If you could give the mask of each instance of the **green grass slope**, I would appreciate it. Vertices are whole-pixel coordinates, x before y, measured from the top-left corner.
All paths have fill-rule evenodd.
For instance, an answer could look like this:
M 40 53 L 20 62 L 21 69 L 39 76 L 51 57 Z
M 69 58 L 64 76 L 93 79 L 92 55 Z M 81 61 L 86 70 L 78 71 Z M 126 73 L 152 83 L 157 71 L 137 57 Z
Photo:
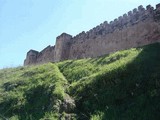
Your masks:
M 0 70 L 0 119 L 19 120 L 50 120 L 48 119 L 55 120 L 94 120 L 160 120 L 160 56 L 160 43 L 150 45 L 139 48 L 134 48 L 127 50 L 121 51 L 97 58 L 91 59 L 72 60 L 56 63 L 50 63 L 42 65 L 25 67 L 11 68 Z

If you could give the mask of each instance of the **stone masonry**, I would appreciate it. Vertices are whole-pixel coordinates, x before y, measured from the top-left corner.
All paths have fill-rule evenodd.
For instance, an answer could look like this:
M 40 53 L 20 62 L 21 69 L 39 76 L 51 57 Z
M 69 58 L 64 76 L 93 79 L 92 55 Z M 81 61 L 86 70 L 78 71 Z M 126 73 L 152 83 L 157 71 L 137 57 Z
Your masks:
M 136 8 L 124 15 L 119 17 L 113 21 L 109 22 L 109 24 L 106 20 L 105 22 L 86 32 L 84 32 L 84 31 L 73 37 L 71 35 L 64 33 L 57 37 L 55 46 L 49 46 L 44 49 L 40 52 L 34 50 L 30 50 L 27 54 L 26 58 L 24 62 L 24 65 L 40 64 L 50 62 L 56 62 L 71 59 L 91 58 L 101 56 L 113 52 L 134 47 L 137 47 L 157 42 L 160 42 L 160 4 L 157 4 L 155 9 L 150 5 L 149 5 L 145 8 L 141 5 L 137 8 Z

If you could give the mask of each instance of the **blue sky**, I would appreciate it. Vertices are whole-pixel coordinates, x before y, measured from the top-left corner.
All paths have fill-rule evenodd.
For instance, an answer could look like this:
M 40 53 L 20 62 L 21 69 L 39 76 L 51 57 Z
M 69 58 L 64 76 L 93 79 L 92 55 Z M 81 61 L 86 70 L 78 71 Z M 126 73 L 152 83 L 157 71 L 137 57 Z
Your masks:
M 153 7 L 160 2 L 159 0 L 0 0 L 0 68 L 13 67 L 17 66 L 22 65 L 27 53 L 30 49 L 34 49 L 40 51 L 44 48 L 49 45 L 54 45 L 57 36 L 64 32 L 65 32 L 74 36 L 75 35 L 82 31 L 87 31 L 92 28 L 105 21 L 110 21 L 115 19 L 140 5 L 147 6 L 145 5 L 151 4 Z

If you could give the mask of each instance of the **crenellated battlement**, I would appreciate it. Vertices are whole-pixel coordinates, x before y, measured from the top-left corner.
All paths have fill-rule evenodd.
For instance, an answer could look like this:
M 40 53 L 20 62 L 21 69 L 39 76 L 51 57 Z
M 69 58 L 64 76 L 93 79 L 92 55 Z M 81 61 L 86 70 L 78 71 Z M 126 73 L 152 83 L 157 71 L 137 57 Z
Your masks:
M 121 28 L 131 26 L 138 23 L 139 22 L 143 22 L 144 20 L 153 18 L 153 17 L 155 13 L 154 11 L 158 8 L 159 8 L 158 4 L 155 10 L 151 5 L 146 6 L 146 10 L 142 5 L 139 6 L 137 7 L 139 8 L 134 8 L 133 10 L 128 12 L 128 13 L 123 14 L 123 16 L 120 16 L 112 21 L 109 22 L 109 23 L 106 21 L 97 26 L 92 29 L 91 29 L 84 34 L 82 35 L 84 36 L 89 36 L 88 39 L 91 37 L 92 38 L 96 37 L 94 36 L 97 35 L 103 35 L 111 33 L 115 30 L 118 29 L 123 29 Z M 76 39 L 81 36 L 81 34 L 79 34 L 74 37 Z
M 110 53 L 115 51 L 129 48 L 134 47 L 136 47 L 148 44 L 155 42 L 160 41 L 160 4 L 157 4 L 155 8 L 148 4 L 145 8 L 141 5 L 109 22 L 107 21 L 106 21 L 87 31 L 83 31 L 75 36 L 70 35 L 66 33 L 62 33 L 61 35 L 56 38 L 56 42 L 55 46 L 49 46 L 40 52 L 32 50 L 30 50 L 27 54 L 27 56 L 24 65 L 28 65 L 38 63 L 42 63 L 50 61 L 55 62 L 68 59 L 86 58 L 91 57 L 95 57 Z

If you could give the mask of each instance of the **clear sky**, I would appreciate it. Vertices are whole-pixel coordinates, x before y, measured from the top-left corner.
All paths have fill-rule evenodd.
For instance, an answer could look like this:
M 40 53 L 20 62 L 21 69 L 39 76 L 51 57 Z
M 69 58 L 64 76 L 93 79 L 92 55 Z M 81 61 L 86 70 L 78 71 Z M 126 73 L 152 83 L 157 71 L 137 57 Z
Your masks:
M 92 28 L 105 21 L 110 21 L 115 19 L 140 5 L 147 6 L 145 5 L 151 4 L 153 7 L 160 2 L 159 0 L 0 0 L 0 68 L 13 67 L 17 66 L 22 65 L 27 53 L 30 49 L 34 49 L 40 51 L 44 48 L 49 45 L 54 45 L 57 36 L 64 32 L 65 32 L 74 36 L 75 35 L 82 31 L 87 31 Z

